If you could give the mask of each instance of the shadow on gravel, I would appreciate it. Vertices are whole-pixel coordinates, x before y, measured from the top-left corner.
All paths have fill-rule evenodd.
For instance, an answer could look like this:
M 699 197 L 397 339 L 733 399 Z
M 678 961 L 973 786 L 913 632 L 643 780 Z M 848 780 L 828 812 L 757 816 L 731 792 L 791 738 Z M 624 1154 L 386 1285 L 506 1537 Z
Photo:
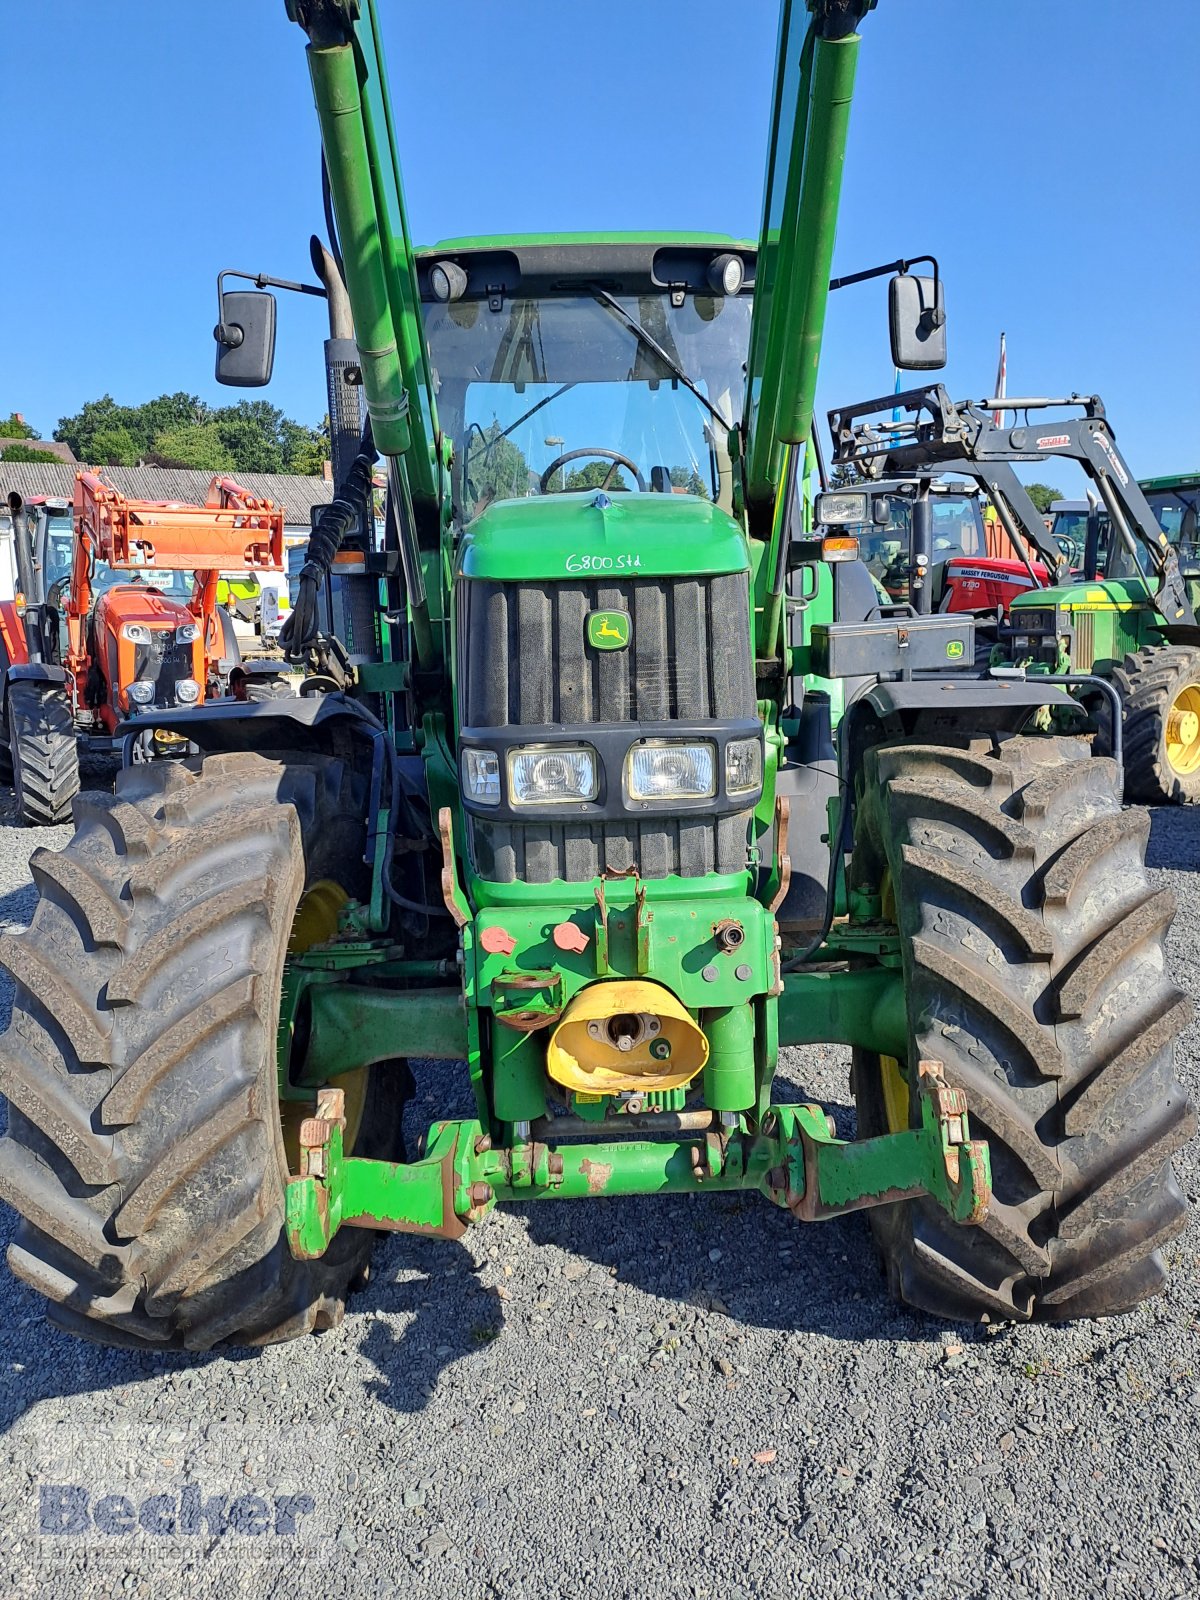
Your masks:
M 1181 871 L 1200 871 L 1200 806 L 1163 806 L 1150 809 L 1150 834 L 1147 849 L 1147 865 L 1152 868 Z

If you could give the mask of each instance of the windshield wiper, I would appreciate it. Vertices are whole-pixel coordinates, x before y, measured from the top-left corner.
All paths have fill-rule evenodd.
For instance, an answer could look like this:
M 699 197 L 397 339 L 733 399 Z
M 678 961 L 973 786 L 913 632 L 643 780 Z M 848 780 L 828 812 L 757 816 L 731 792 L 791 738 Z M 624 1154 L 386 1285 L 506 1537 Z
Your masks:
M 672 375 L 679 381 L 697 398 L 724 430 L 729 431 L 733 424 L 713 405 L 682 368 L 667 352 L 662 346 L 626 309 L 614 295 L 599 286 L 593 286 L 591 292 L 594 299 L 616 313 L 644 347 L 657 357 Z

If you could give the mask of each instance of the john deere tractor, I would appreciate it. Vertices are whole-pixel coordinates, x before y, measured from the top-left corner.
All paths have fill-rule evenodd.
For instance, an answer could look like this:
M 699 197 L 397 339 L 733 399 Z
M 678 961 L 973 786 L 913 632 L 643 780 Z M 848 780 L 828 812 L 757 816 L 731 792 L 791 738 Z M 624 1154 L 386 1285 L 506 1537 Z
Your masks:
M 1053 714 L 1056 725 L 1082 727 L 1115 753 L 1114 718 L 1119 725 L 1128 800 L 1156 804 L 1200 801 L 1200 629 L 1194 608 L 1200 595 L 1200 557 L 1195 532 L 1195 509 L 1181 490 L 1142 489 L 1121 453 L 1103 403 L 1097 395 L 953 402 L 939 384 L 830 413 L 836 466 L 861 472 L 868 482 L 905 472 L 921 481 L 919 499 L 928 499 L 930 479 L 951 470 L 968 474 L 990 495 L 1016 550 L 1036 550 L 1041 562 L 1024 559 L 1029 582 L 1006 601 L 1011 613 L 998 629 L 997 664 L 1043 678 L 1064 674 L 1086 716 Z M 1051 457 L 1074 461 L 1089 479 L 1089 502 L 1081 528 L 1046 532 L 1011 463 L 1044 462 Z M 897 407 L 912 418 L 883 427 L 869 418 Z
M 1162 941 L 1174 907 L 1145 877 L 1145 815 L 1123 813 L 1118 762 L 1026 726 L 1066 685 L 990 679 L 974 671 L 972 616 L 884 616 L 853 538 L 812 536 L 798 491 L 808 441 L 863 0 L 784 0 L 760 241 L 691 234 L 465 238 L 418 250 L 409 240 L 373 0 L 289 0 L 308 42 L 338 263 L 351 302 L 366 419 L 355 455 L 314 531 L 283 642 L 307 673 L 303 695 L 261 704 L 206 703 L 186 719 L 203 757 L 124 771 L 114 796 L 82 802 L 72 843 L 31 858 L 40 898 L 30 929 L 1 947 L 17 991 L 0 1067 L 10 1110 L 0 1189 L 22 1217 L 8 1260 L 66 1328 L 120 1344 L 194 1348 L 278 1340 L 335 1323 L 381 1229 L 457 1238 L 500 1205 L 751 1190 L 805 1222 L 867 1207 L 893 1290 L 910 1304 L 953 1318 L 1069 1318 L 1124 1310 L 1163 1286 L 1162 1248 L 1185 1220 L 1169 1157 L 1193 1126 L 1172 1062 L 1186 1003 L 1166 973 Z M 819 1040 L 851 1047 L 858 1137 L 839 1139 L 823 1106 L 781 1102 L 773 1089 L 778 1048 Z M 218 327 L 218 370 L 242 385 L 269 377 L 275 304 L 260 290 L 228 295 Z M 940 361 L 945 326 L 936 282 L 901 272 L 891 285 L 893 356 L 909 367 Z M 406 1128 L 414 1060 L 463 1062 L 474 1113 Z M 374 518 L 374 473 L 388 480 L 386 517 Z

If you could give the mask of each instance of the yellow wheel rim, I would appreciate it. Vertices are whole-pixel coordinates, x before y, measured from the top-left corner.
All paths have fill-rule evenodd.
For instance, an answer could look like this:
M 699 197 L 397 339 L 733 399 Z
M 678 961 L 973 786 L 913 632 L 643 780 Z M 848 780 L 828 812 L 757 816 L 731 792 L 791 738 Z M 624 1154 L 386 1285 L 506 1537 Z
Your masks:
M 337 931 L 339 912 L 351 897 L 334 880 L 320 880 L 304 892 L 297 907 L 288 944 L 288 955 L 298 955 L 333 938 Z M 337 1077 L 336 1084 L 344 1092 L 346 1125 L 343 1149 L 349 1154 L 353 1149 L 360 1131 L 371 1069 L 365 1068 Z M 280 1115 L 289 1171 L 299 1171 L 299 1133 L 302 1122 L 312 1114 L 313 1107 L 306 1102 L 289 1100 L 281 1102 Z
M 880 1074 L 884 1108 L 888 1130 L 893 1133 L 907 1130 L 910 1125 L 910 1092 L 907 1078 L 899 1061 L 891 1056 L 879 1056 Z
M 1183 776 L 1192 775 L 1200 766 L 1200 684 L 1187 684 L 1179 691 L 1170 705 L 1166 721 L 1166 752 L 1170 767 L 1177 774 Z
M 889 1133 L 907 1130 L 910 1125 L 910 1091 L 906 1074 L 900 1062 L 895 1057 L 884 1055 L 879 1057 L 881 1086 L 885 1116 Z M 881 915 L 885 921 L 896 922 L 896 906 L 894 888 L 890 870 L 885 870 L 881 883 Z

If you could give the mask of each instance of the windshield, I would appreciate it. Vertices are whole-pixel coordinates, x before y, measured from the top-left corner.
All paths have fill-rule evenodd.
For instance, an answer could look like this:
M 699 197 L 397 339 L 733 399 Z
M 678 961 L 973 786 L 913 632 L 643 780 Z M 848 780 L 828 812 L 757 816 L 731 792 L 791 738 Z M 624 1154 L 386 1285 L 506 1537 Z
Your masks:
M 1194 488 L 1175 490 L 1161 490 L 1147 494 L 1147 500 L 1160 526 L 1171 544 L 1176 548 L 1181 568 L 1189 573 L 1200 569 L 1200 529 L 1197 522 L 1200 517 L 1200 486 Z
M 959 556 L 983 554 L 984 535 L 976 498 L 968 495 L 957 496 L 933 495 L 931 499 L 933 520 L 932 540 L 934 562 L 938 563 Z M 866 524 L 856 529 L 863 554 L 869 565 L 874 561 L 894 559 L 901 551 L 908 552 L 911 538 L 911 499 L 904 495 L 873 496 L 873 506 L 878 512 L 881 500 L 886 502 L 888 521 Z
M 751 307 L 749 294 L 723 297 L 685 293 L 676 307 L 667 293 L 605 297 L 584 292 L 503 301 L 500 312 L 475 299 L 424 306 L 440 423 L 455 445 L 455 502 L 467 520 L 493 500 L 585 489 L 697 494 L 732 508 L 728 429 L 740 421 Z M 667 358 L 655 351 L 630 324 L 635 322 Z M 671 367 L 677 367 L 700 393 L 693 393 Z
M 879 520 L 846 529 L 858 536 L 861 555 L 869 570 L 894 600 L 909 599 L 909 568 L 911 557 L 911 497 L 903 494 L 884 494 L 872 496 L 872 508 L 876 515 L 886 506 L 886 521 Z M 930 496 L 932 511 L 932 559 L 935 572 L 944 563 L 956 557 L 982 555 L 985 550 L 985 535 L 977 500 L 975 496 L 934 493 Z M 935 577 L 935 590 L 940 589 L 940 581 Z

